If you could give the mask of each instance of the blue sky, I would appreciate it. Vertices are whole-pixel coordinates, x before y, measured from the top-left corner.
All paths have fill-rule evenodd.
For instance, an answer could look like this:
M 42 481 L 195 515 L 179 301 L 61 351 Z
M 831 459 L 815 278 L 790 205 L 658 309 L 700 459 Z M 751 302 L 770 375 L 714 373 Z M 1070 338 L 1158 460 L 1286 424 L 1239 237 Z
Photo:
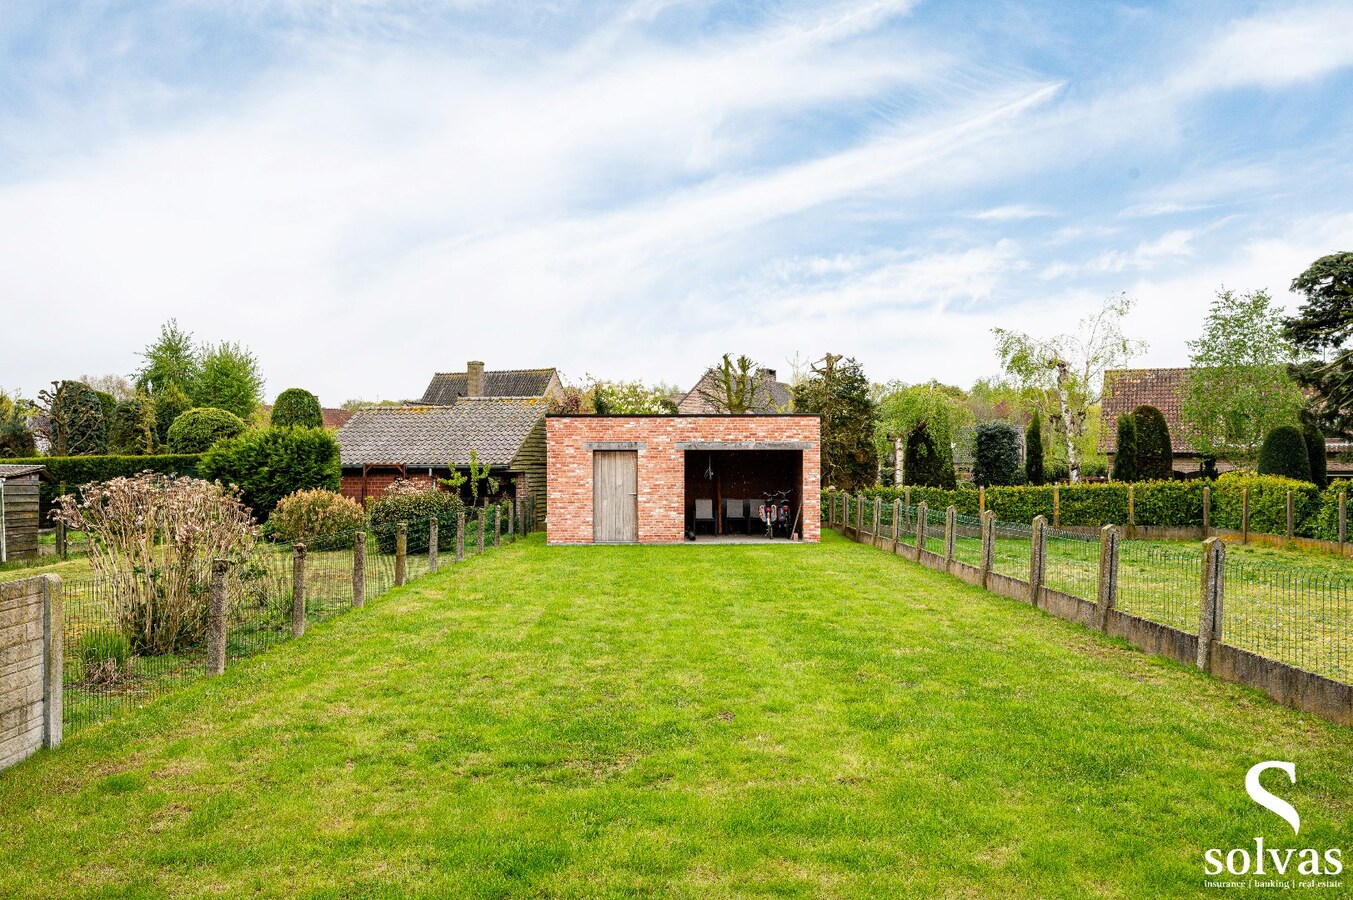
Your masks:
M 991 326 L 1051 335 L 1069 329 L 1111 292 L 1137 299 L 1127 330 L 1151 345 L 1141 365 L 1182 365 L 1215 290 L 1267 288 L 1288 304 L 1287 283 L 1318 255 L 1353 248 L 1353 41 L 1353 3 L 688 3 L 174 2 L 119 3 L 6 3 L 0 19 L 0 281 L 7 325 L 26 318 L 38 340 L 4 350 L 0 384 L 33 393 L 51 379 L 134 370 L 137 352 L 171 315 L 201 338 L 245 341 L 261 357 L 271 393 L 299 384 L 328 402 L 417 396 L 431 374 L 479 357 L 495 368 L 559 365 L 568 375 L 690 382 L 721 352 L 745 353 L 779 369 L 830 350 L 858 357 L 874 380 L 970 382 L 996 371 Z

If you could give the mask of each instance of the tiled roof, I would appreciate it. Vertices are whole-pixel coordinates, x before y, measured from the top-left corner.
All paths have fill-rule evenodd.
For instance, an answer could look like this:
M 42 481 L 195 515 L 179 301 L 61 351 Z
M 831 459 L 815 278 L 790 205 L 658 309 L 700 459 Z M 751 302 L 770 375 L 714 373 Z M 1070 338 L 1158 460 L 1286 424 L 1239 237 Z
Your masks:
M 484 397 L 540 397 L 544 396 L 556 371 L 553 367 L 543 369 L 484 371 Z M 452 373 L 436 373 L 419 402 L 423 404 L 442 405 L 448 406 L 467 396 L 468 376 L 466 372 Z
M 353 414 L 352 410 L 341 408 L 322 408 L 323 422 L 323 428 L 330 430 L 337 430 L 347 423 Z
M 787 384 L 776 381 L 771 377 L 759 377 L 756 394 L 751 412 L 758 414 L 771 414 L 791 411 L 792 401 L 790 390 Z M 717 385 L 715 372 L 710 371 L 705 374 L 690 391 L 678 400 L 678 410 L 681 415 L 706 414 L 723 412 L 702 395 L 700 391 L 713 392 Z
M 531 431 L 547 412 L 547 404 L 538 397 L 523 398 L 463 398 L 453 406 L 418 405 L 365 407 L 358 410 L 337 434 L 343 468 L 374 464 L 400 464 L 421 467 L 469 466 L 471 449 L 476 451 L 480 463 L 496 467 L 507 466 L 515 458 Z
M 45 469 L 45 466 L 40 464 L 6 464 L 0 466 L 0 478 L 15 478 L 41 472 Z
M 1181 405 L 1188 368 L 1159 368 L 1153 369 L 1111 370 L 1105 373 L 1098 446 L 1100 452 L 1111 453 L 1116 452 L 1117 422 L 1119 415 L 1128 414 L 1140 406 L 1149 405 L 1159 409 L 1169 429 L 1173 451 L 1177 454 L 1194 452 L 1181 419 Z

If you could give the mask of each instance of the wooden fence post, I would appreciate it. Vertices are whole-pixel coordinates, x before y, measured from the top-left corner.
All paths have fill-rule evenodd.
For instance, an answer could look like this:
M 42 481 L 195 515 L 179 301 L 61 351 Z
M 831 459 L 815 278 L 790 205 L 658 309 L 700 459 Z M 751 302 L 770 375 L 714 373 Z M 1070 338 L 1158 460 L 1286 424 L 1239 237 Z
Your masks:
M 981 560 L 981 584 L 985 589 L 988 585 L 989 577 L 994 567 L 995 517 L 994 511 L 988 510 L 981 514 L 981 537 L 982 541 Z
M 1031 544 L 1029 586 L 1029 601 L 1031 605 L 1038 606 L 1040 600 L 1046 566 L 1046 534 L 1047 518 L 1038 514 L 1031 523 Z
M 517 536 L 516 531 L 517 525 L 515 511 L 515 504 L 509 501 L 505 503 L 508 516 L 508 536 L 514 542 Z
M 1054 527 L 1060 527 L 1060 489 L 1058 485 L 1053 485 L 1053 518 L 1052 522 Z
M 485 541 L 485 507 L 479 507 L 477 511 L 477 552 L 480 556 L 484 553 Z
M 352 593 L 354 608 L 363 608 L 365 603 L 366 539 L 366 534 L 363 530 L 355 533 L 353 550 L 354 554 Z
M 396 587 L 406 584 L 407 566 L 407 522 L 399 522 L 396 526 L 396 551 L 394 565 L 394 583 Z
M 294 637 L 300 637 L 304 635 L 306 623 L 305 564 L 307 551 L 304 543 L 296 543 L 293 549 L 293 590 L 292 629 Z
M 55 547 L 58 557 L 63 560 L 68 559 L 67 538 L 67 532 L 65 522 L 59 519 L 56 524 L 55 537 Z
M 916 536 L 917 558 L 919 562 L 921 554 L 925 550 L 928 509 L 926 501 L 921 501 L 917 508 L 917 531 Z
M 910 508 L 911 506 L 911 490 L 910 486 L 904 486 L 904 498 L 903 496 L 904 505 Z
M 493 509 L 493 546 L 495 550 L 501 547 L 501 504 L 494 504 Z
M 1097 628 L 1102 632 L 1106 631 L 1109 611 L 1115 609 L 1118 589 L 1119 545 L 1119 531 L 1116 525 L 1108 524 L 1101 528 L 1101 545 L 1096 604 Z
M 1294 497 L 1293 490 L 1286 490 L 1286 538 L 1291 539 L 1294 535 Z
M 1215 536 L 1204 541 L 1204 560 L 1202 576 L 1199 631 L 1198 640 L 1197 669 L 1210 672 L 1212 643 L 1223 640 L 1224 580 L 1225 543 Z
M 949 505 L 946 510 L 945 539 L 945 554 L 946 563 L 953 561 L 955 557 L 957 517 L 957 509 L 955 505 Z
M 439 567 L 438 549 L 439 539 L 439 519 L 434 515 L 429 519 L 428 530 L 428 565 L 429 573 L 435 574 Z
M 1135 532 L 1135 497 L 1134 484 L 1130 482 L 1128 485 L 1128 491 L 1127 495 L 1128 501 L 1128 519 L 1129 537 L 1132 537 Z
M 227 618 L 226 614 L 227 576 L 229 562 L 225 559 L 218 558 L 212 560 L 208 616 L 207 639 L 207 675 L 219 676 L 224 674 L 226 662 L 226 638 Z
M 1250 508 L 1249 495 L 1249 488 L 1245 486 L 1242 490 L 1242 542 L 1248 545 L 1249 535 Z
M 894 499 L 892 506 L 892 552 L 896 554 L 899 542 L 901 515 L 901 508 L 902 504 L 900 499 Z
M 1202 494 L 1202 517 L 1203 537 L 1206 538 L 1210 536 L 1211 524 L 1211 493 L 1210 486 L 1204 486 Z
M 985 513 L 987 508 L 986 503 L 985 486 L 979 486 L 979 516 Z
M 881 525 L 881 497 L 877 496 L 874 498 L 873 521 L 873 532 L 875 540 L 874 543 L 877 544 Z
M 457 520 L 457 526 L 455 556 L 455 561 L 459 563 L 464 561 L 464 535 L 466 523 L 466 516 L 463 507 L 458 511 Z
M 1342 550 L 1347 538 L 1347 492 L 1341 491 L 1338 496 L 1338 541 Z
M 856 500 L 856 523 L 855 527 L 857 540 L 861 539 L 863 532 L 864 499 L 863 495 L 857 495 Z

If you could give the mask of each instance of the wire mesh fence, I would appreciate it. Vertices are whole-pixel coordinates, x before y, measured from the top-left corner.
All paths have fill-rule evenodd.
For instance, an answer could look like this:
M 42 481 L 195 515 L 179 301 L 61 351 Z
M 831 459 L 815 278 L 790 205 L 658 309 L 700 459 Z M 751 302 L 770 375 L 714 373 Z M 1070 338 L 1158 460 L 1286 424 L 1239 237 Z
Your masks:
M 206 629 L 209 576 L 204 569 L 186 596 L 175 598 L 158 595 L 155 579 L 141 577 L 68 579 L 63 584 L 64 657 L 63 688 L 63 725 L 69 733 L 99 722 L 122 709 L 141 704 L 207 673 Z M 404 558 L 399 557 L 399 524 L 370 525 L 364 532 L 352 531 L 319 536 L 308 541 L 299 564 L 296 544 L 260 542 L 247 558 L 230 566 L 226 623 L 226 660 L 248 657 L 294 637 L 298 609 L 305 627 L 328 619 L 354 608 L 359 583 L 364 601 L 376 598 L 395 587 L 402 567 L 406 583 L 430 573 L 431 518 L 406 522 Z M 459 546 L 467 558 L 481 552 L 480 523 L 482 514 L 485 553 L 493 551 L 495 528 L 501 545 L 534 530 L 534 504 L 523 503 L 522 515 L 508 514 L 499 505 L 471 512 L 459 536 L 456 518 L 444 517 L 437 522 L 437 568 L 454 563 Z M 303 604 L 295 601 L 299 570 Z M 359 551 L 363 563 L 357 576 Z
M 1343 682 L 1353 682 L 1353 576 L 1322 570 L 1317 559 L 1309 567 L 1227 554 L 1224 567 L 1221 636 L 1223 643 Z M 1202 591 L 1203 551 L 1198 545 L 1119 538 L 1115 605 L 1120 611 L 1197 635 Z M 1093 603 L 1099 598 L 1101 533 L 1044 526 L 1046 553 L 1043 569 L 1043 586 Z M 1033 545 L 1030 525 L 995 522 L 991 571 L 1021 580 L 1028 580 Z M 954 559 L 980 569 L 983 555 L 982 521 L 979 517 L 955 516 Z M 899 505 L 896 528 L 899 544 L 916 545 L 918 507 Z M 927 550 L 943 553 L 946 510 L 927 510 Z M 872 524 L 872 499 L 843 497 L 840 504 L 853 515 L 859 502 L 866 505 L 866 532 Z M 879 534 L 890 539 L 893 533 L 891 504 L 884 504 Z

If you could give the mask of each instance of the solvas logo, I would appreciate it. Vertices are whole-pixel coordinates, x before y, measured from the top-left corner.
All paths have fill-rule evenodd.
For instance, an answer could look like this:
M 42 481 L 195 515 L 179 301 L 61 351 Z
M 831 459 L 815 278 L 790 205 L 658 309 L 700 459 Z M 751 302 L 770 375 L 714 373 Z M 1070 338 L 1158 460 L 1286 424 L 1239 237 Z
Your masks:
M 1309 878 L 1336 876 L 1342 874 L 1342 848 L 1328 848 L 1322 852 L 1314 848 L 1280 847 L 1266 847 L 1263 836 L 1257 836 L 1252 847 L 1212 848 L 1204 851 L 1205 871 L 1208 876 L 1265 876 L 1275 879 L 1264 883 L 1252 878 L 1242 882 L 1224 881 L 1206 881 L 1207 886 L 1232 887 L 1342 887 L 1342 881 L 1281 881 L 1282 876 L 1305 876 Z M 1299 837 L 1301 824 L 1300 815 L 1292 804 L 1266 789 L 1260 782 L 1260 775 L 1270 769 L 1277 769 L 1286 774 L 1291 784 L 1296 784 L 1296 767 L 1294 763 L 1281 761 L 1264 761 L 1250 768 L 1245 779 L 1245 788 L 1251 799 L 1283 820 L 1291 827 L 1294 835 Z

